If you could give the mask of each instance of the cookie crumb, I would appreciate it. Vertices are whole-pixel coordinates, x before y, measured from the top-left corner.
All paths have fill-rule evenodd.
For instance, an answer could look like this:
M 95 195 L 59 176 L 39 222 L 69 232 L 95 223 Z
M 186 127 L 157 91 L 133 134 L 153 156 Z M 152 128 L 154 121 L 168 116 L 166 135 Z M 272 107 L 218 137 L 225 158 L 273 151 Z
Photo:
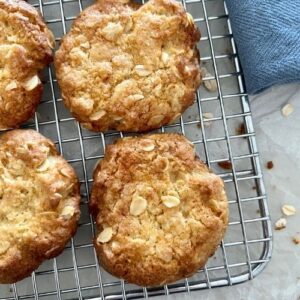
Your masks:
M 214 118 L 214 115 L 212 113 L 208 112 L 207 113 L 203 113 L 203 117 L 205 121 L 206 120 Z M 207 127 L 211 126 L 212 125 L 212 121 L 206 121 L 208 122 L 204 122 L 204 126 Z
M 294 243 L 295 244 L 297 245 L 300 244 L 300 238 L 298 237 L 293 237 L 292 240 Z
M 225 51 L 226 54 L 231 55 L 233 54 L 232 50 L 230 48 L 226 48 Z M 227 25 L 226 26 L 225 24 L 224 29 L 227 29 Z
M 273 161 L 268 161 L 266 165 L 267 170 L 268 169 L 272 169 L 274 166 Z
M 292 105 L 289 103 L 285 105 L 284 105 L 282 109 L 281 110 L 282 114 L 284 117 L 288 117 L 289 115 L 293 113 L 294 109 Z
M 217 91 L 217 82 L 215 78 L 214 79 L 204 80 L 203 83 L 204 86 L 209 92 L 213 92 Z M 202 67 L 201 70 L 202 76 L 205 77 L 213 77 L 213 75 L 208 72 L 208 70 L 204 67 Z
M 197 125 L 197 127 L 201 129 L 202 128 L 201 123 L 202 122 L 198 122 Z
M 221 161 L 223 162 L 218 162 L 218 165 L 222 168 L 228 170 L 232 170 L 232 163 L 229 161 Z
M 284 218 L 280 218 L 280 219 L 276 221 L 275 226 L 275 230 L 280 230 L 286 228 L 287 222 L 288 221 Z
M 238 127 L 236 129 L 236 134 L 239 135 L 244 135 L 246 132 L 245 124 L 244 123 L 240 123 Z
M 294 206 L 290 205 L 283 205 L 281 209 L 283 214 L 287 216 L 291 216 L 296 214 L 296 210 Z

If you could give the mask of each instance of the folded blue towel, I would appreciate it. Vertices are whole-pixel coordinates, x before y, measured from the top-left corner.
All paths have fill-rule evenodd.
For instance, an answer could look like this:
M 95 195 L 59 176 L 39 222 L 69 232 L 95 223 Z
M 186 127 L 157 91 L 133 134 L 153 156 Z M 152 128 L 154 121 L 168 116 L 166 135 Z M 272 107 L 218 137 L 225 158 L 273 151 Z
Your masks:
M 237 45 L 239 57 L 243 68 L 247 91 L 251 94 L 257 93 L 273 85 L 297 81 L 300 81 L 300 0 L 226 0 L 227 5 L 232 26 L 233 34 Z

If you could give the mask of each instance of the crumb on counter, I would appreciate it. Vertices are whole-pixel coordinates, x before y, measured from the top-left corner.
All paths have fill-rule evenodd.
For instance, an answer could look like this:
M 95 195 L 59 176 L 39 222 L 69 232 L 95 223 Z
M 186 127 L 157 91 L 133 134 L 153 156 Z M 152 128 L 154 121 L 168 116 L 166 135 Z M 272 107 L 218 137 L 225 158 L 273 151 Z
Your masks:
M 284 205 L 281 207 L 282 213 L 286 216 L 291 216 L 296 214 L 296 208 L 292 205 L 286 205 L 288 204 Z
M 273 161 L 268 161 L 266 165 L 267 170 L 268 169 L 272 169 L 274 166 L 274 165 Z
M 219 167 L 220 167 L 227 170 L 232 170 L 232 163 L 229 161 L 221 161 L 223 162 L 218 162 Z
M 204 79 L 205 78 L 211 78 L 213 79 L 207 79 L 203 81 L 203 84 L 206 90 L 210 92 L 216 92 L 218 87 L 217 84 L 217 82 L 215 78 L 213 78 L 211 77 L 215 77 L 210 73 L 209 74 L 208 70 L 204 67 L 201 68 L 201 73 Z
M 288 221 L 284 218 L 280 218 L 280 219 L 276 221 L 275 226 L 275 230 L 280 230 L 286 228 L 287 222 Z
M 282 107 L 281 112 L 284 117 L 288 117 L 289 115 L 293 113 L 294 109 L 292 105 L 289 103 L 288 103 Z
M 240 123 L 238 127 L 236 129 L 236 134 L 239 135 L 244 135 L 246 132 L 245 124 L 243 122 L 241 123 Z
M 214 117 L 213 113 L 207 112 L 205 113 L 203 113 L 203 119 L 205 122 L 203 123 L 205 127 L 210 127 L 212 125 L 212 121 L 209 119 L 213 119 Z M 211 121 L 208 121 L 209 120 Z

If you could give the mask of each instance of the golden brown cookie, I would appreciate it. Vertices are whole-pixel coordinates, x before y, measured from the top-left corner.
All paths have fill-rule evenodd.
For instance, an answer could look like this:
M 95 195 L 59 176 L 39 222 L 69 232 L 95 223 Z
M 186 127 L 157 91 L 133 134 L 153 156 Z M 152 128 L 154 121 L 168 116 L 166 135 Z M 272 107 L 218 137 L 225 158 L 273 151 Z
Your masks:
M 43 89 L 39 76 L 39 72 L 48 64 L 52 61 L 52 48 L 54 48 L 54 38 L 52 34 L 48 29 L 36 9 L 24 1 L 20 0 L 0 0 L 0 129 L 4 129 L 16 127 L 30 118 L 34 112 L 41 98 Z
M 131 2 L 112 0 L 101 0 L 84 10 L 73 24 L 71 30 L 63 39 L 60 47 L 55 56 L 55 62 L 57 77 L 65 104 L 73 114 L 86 128 L 96 131 L 105 131 L 111 129 L 126 131 L 145 131 L 156 128 L 169 123 L 179 117 L 194 100 L 194 94 L 200 84 L 201 78 L 199 66 L 199 53 L 196 47 L 200 34 L 191 17 L 178 2 L 171 0 L 152 0 L 141 6 Z
M 132 283 L 144 286 L 153 286 L 166 284 L 191 275 L 204 265 L 209 257 L 214 253 L 222 238 L 226 229 L 228 221 L 228 204 L 223 182 L 220 177 L 212 173 L 202 161 L 196 156 L 194 147 L 184 136 L 176 134 L 156 134 L 120 139 L 113 145 L 108 146 L 103 160 L 99 163 L 94 172 L 94 184 L 92 190 L 90 208 L 96 220 L 98 230 L 98 234 L 94 242 L 100 262 L 107 271 Z
M 49 140 L 33 130 L 14 130 L 4 134 L 0 138 L 0 283 L 12 283 L 20 280 L 30 275 L 44 260 L 52 258 L 60 254 L 63 250 L 66 244 L 75 233 L 80 213 L 79 208 L 80 195 L 78 179 L 72 167 L 58 154 L 54 144 Z

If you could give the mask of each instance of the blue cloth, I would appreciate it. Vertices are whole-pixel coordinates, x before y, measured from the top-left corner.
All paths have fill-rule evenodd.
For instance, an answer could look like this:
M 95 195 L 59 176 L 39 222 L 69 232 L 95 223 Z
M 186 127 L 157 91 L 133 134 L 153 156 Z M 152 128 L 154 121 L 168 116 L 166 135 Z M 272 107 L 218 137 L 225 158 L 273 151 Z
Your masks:
M 227 5 L 232 26 L 233 33 L 238 49 L 238 53 L 242 66 L 248 93 L 254 94 L 276 84 L 280 84 L 292 82 L 300 80 L 300 0 L 226 0 Z

